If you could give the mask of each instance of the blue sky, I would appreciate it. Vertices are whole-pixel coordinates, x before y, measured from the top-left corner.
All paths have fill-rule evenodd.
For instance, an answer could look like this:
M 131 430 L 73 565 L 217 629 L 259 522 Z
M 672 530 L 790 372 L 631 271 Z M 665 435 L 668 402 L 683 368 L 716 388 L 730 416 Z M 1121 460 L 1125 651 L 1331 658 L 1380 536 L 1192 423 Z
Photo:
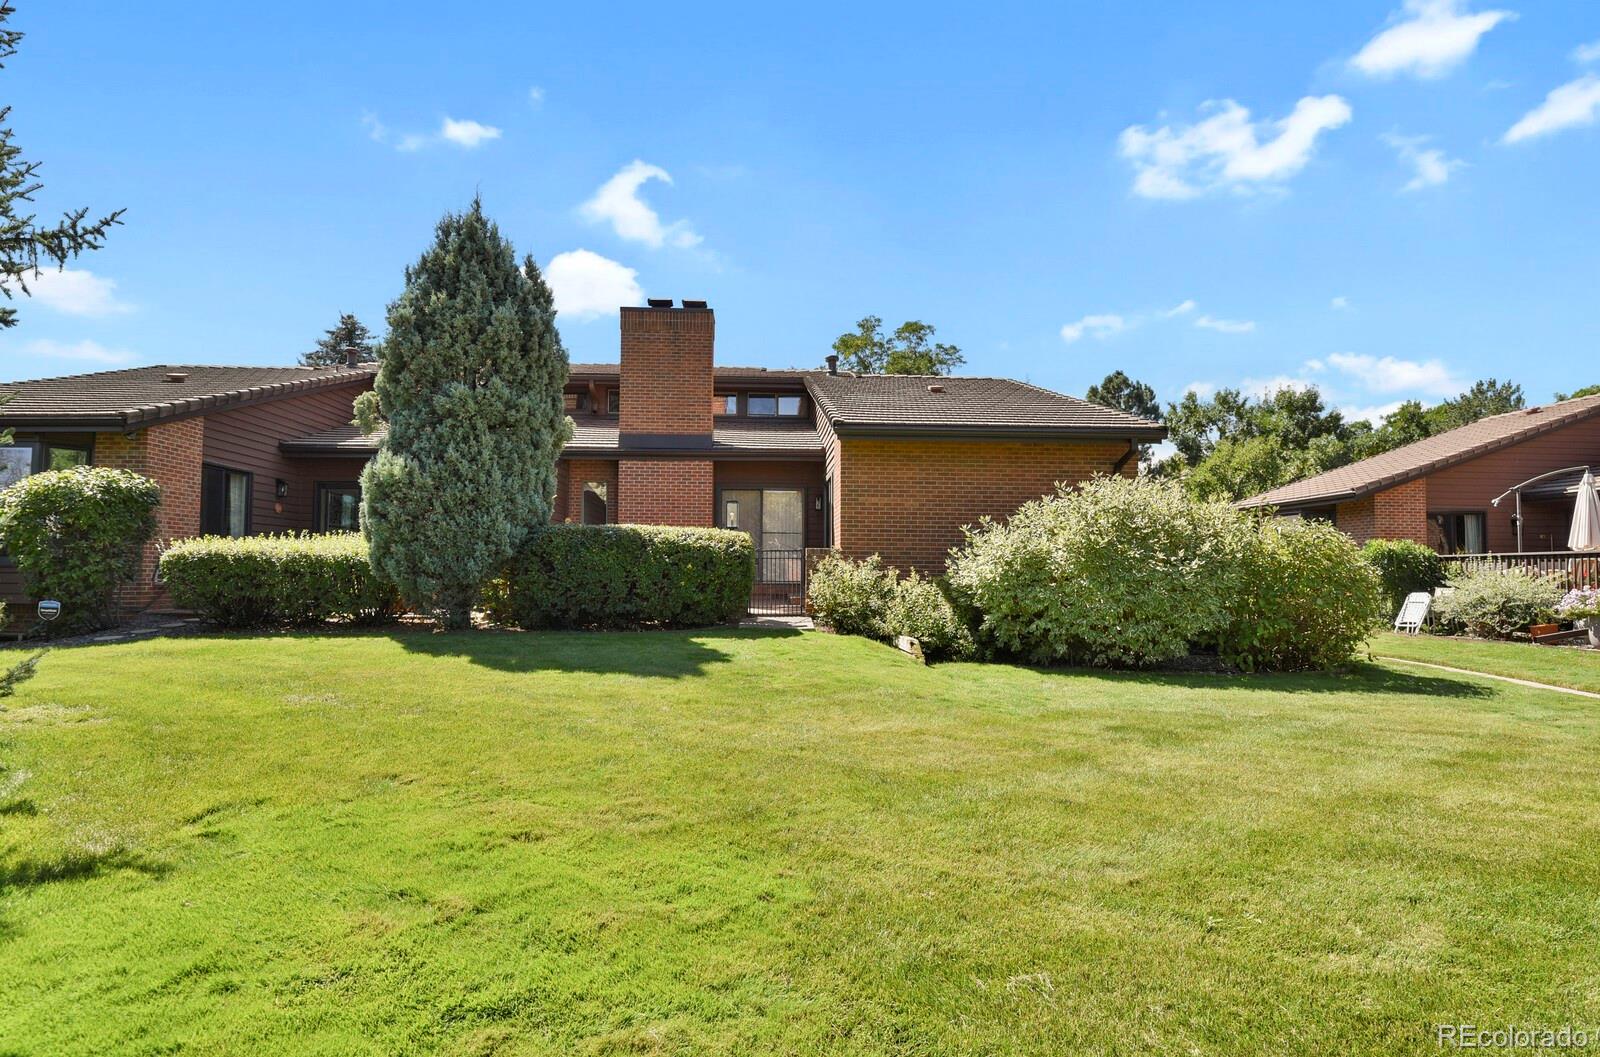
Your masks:
M 1600 4 L 1389 0 L 1327 4 L 636 5 L 363 2 L 233 5 L 17 0 L 23 49 L 0 74 L 18 144 L 45 164 L 41 214 L 80 204 L 129 210 L 107 246 L 46 283 L 0 342 L 0 377 L 21 378 L 127 363 L 290 363 L 346 310 L 381 330 L 384 311 L 442 211 L 464 207 L 476 191 L 518 249 L 553 267 L 564 339 L 575 361 L 616 357 L 616 300 L 641 296 L 706 298 L 718 312 L 720 362 L 812 367 L 859 316 L 926 320 L 967 353 L 966 373 L 1012 375 L 1075 394 L 1117 367 L 1151 383 L 1169 401 L 1189 387 L 1316 381 L 1337 405 L 1369 415 L 1409 396 L 1435 401 L 1480 376 L 1513 377 L 1535 399 L 1600 380 L 1600 125 Z

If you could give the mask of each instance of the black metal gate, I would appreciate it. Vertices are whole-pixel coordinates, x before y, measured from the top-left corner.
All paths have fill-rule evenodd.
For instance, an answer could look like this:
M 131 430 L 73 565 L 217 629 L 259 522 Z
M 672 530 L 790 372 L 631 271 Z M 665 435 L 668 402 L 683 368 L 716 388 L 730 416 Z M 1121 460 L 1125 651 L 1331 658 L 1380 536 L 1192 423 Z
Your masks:
M 779 550 L 757 549 L 755 578 L 748 612 L 754 616 L 804 616 L 805 574 L 803 550 Z

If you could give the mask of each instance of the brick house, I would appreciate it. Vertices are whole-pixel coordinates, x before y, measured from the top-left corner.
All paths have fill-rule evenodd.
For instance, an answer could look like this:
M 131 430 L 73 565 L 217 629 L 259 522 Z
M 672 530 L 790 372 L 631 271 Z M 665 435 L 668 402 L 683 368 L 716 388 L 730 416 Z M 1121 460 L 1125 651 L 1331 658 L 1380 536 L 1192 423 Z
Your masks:
M 1517 516 L 1520 508 L 1523 552 L 1565 551 L 1579 469 L 1528 486 L 1496 506 L 1493 501 L 1524 482 L 1550 472 L 1600 464 L 1600 396 L 1591 396 L 1494 416 L 1243 500 L 1238 505 L 1247 509 L 1274 508 L 1280 513 L 1328 519 L 1360 543 L 1373 538 L 1413 540 L 1445 553 L 1517 553 Z
M 1136 473 L 1138 446 L 1166 435 L 1158 423 L 1007 379 L 882 376 L 715 365 L 715 313 L 702 302 L 651 301 L 646 308 L 622 308 L 619 363 L 572 364 L 564 398 L 576 430 L 559 463 L 554 517 L 566 521 L 718 526 L 749 531 L 757 540 L 760 580 L 796 580 L 803 550 L 831 546 L 857 557 L 879 552 L 891 564 L 937 572 L 965 526 L 985 515 L 1002 519 L 1023 502 L 1098 473 Z M 0 425 L 17 431 L 0 483 L 40 468 L 87 462 L 120 465 L 152 476 L 163 486 L 160 536 L 354 528 L 359 509 L 358 474 L 383 438 L 357 432 L 350 405 L 372 383 L 372 367 L 308 368 L 154 367 L 7 384 L 15 399 L 0 409 Z M 18 596 L 15 571 L 0 567 L 0 596 Z M 147 604 L 158 597 L 147 575 L 132 599 Z

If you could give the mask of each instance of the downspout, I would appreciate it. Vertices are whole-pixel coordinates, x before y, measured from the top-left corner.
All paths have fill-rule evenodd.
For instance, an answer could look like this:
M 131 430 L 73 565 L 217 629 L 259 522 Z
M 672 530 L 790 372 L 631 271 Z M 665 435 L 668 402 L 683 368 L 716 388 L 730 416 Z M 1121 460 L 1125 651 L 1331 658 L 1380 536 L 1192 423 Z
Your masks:
M 1138 453 L 1138 446 L 1135 440 L 1130 438 L 1128 442 L 1128 450 L 1124 453 L 1113 463 L 1112 472 L 1113 475 L 1120 475 L 1123 469 L 1131 458 L 1132 458 Z

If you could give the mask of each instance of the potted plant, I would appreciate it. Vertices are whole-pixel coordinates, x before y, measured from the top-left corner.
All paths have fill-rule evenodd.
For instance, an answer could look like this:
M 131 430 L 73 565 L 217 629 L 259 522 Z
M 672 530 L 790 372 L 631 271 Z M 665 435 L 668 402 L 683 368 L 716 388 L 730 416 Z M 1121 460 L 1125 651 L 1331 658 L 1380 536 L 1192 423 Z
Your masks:
M 1600 646 L 1600 589 L 1592 586 L 1581 586 L 1568 591 L 1556 606 L 1555 613 L 1559 619 L 1572 621 L 1575 627 L 1588 630 L 1590 644 Z

